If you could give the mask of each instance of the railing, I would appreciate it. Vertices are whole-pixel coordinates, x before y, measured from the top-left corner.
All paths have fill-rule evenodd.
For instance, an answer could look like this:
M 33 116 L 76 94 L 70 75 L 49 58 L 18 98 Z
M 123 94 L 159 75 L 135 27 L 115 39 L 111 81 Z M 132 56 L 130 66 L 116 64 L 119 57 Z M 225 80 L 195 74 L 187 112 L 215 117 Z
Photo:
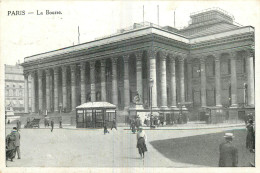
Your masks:
M 118 29 L 116 33 L 109 35 L 107 35 L 100 37 L 95 38 L 95 40 L 101 39 L 117 35 L 123 33 L 130 31 L 136 30 L 137 29 L 144 28 L 152 26 L 153 27 L 162 29 L 163 27 L 153 23 L 149 22 L 142 22 L 140 23 L 134 23 L 134 25 L 129 26 L 125 28 Z
M 222 9 L 217 7 L 212 7 L 214 8 L 211 8 L 203 10 L 196 12 L 191 13 L 190 16 L 196 15 L 202 13 L 215 10 L 216 11 L 218 11 L 224 14 L 225 15 L 229 16 L 230 17 L 234 20 L 234 16 L 226 11 Z

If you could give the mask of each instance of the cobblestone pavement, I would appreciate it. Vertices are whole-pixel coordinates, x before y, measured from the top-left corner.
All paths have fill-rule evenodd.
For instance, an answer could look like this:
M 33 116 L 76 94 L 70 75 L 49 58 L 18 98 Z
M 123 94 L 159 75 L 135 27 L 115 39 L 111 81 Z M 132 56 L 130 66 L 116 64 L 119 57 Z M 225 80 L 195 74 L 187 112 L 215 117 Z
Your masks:
M 86 129 L 64 128 L 63 129 L 55 128 L 52 133 L 49 128 L 31 129 L 21 129 L 20 133 L 21 135 L 21 160 L 14 159 L 14 162 L 7 161 L 7 167 L 14 167 L 20 166 L 29 167 L 196 167 L 201 165 L 194 165 L 183 163 L 174 162 L 166 158 L 150 145 L 150 141 L 190 136 L 213 133 L 219 132 L 236 128 L 245 128 L 241 126 L 236 127 L 227 127 L 204 129 L 183 129 L 185 130 L 161 127 L 154 130 L 145 129 L 145 131 L 148 137 L 148 144 L 147 142 L 148 151 L 145 156 L 144 160 L 140 159 L 136 146 L 136 135 L 131 133 L 131 131 L 126 127 L 119 127 L 117 131 L 113 128 L 112 132 L 109 128 L 110 133 L 105 135 L 103 133 L 103 129 Z M 9 133 L 11 129 L 8 125 L 6 133 Z

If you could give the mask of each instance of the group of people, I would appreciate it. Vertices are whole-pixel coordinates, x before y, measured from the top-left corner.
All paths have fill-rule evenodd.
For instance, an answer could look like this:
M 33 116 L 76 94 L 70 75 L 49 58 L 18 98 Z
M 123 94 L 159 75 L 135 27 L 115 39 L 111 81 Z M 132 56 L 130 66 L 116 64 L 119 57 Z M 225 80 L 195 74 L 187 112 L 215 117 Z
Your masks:
M 54 126 L 54 121 L 52 118 L 50 123 L 49 121 L 46 117 L 44 120 L 45 129 L 47 125 L 48 128 L 50 124 L 51 128 L 51 132 L 53 132 Z M 60 119 L 59 122 L 59 128 L 63 128 L 62 123 L 62 119 Z
M 20 134 L 17 129 L 17 127 L 13 127 L 12 131 L 11 132 L 11 133 L 6 136 L 6 160 L 10 159 L 13 163 L 13 159 L 15 158 L 17 152 L 18 156 L 18 159 L 21 159 L 20 152 Z
M 109 122 L 105 121 L 104 126 L 104 135 L 107 133 L 109 133 L 108 128 L 108 123 Z M 117 126 L 116 119 L 115 117 L 112 122 L 111 131 L 114 127 L 117 131 Z
M 139 116 L 135 117 L 134 119 L 130 119 L 130 128 L 132 132 L 132 133 L 136 133 L 136 129 L 138 132 L 139 128 L 143 125 L 142 124 L 141 120 Z

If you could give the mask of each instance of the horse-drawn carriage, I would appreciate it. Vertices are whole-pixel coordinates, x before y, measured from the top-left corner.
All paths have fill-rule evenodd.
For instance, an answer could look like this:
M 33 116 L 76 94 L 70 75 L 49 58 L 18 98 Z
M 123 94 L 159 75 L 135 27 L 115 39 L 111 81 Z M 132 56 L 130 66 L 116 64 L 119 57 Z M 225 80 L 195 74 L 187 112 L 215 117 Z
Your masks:
M 38 127 L 39 129 L 39 124 L 41 119 L 35 118 L 32 120 L 28 119 L 26 125 L 25 124 L 24 128 L 31 128 Z

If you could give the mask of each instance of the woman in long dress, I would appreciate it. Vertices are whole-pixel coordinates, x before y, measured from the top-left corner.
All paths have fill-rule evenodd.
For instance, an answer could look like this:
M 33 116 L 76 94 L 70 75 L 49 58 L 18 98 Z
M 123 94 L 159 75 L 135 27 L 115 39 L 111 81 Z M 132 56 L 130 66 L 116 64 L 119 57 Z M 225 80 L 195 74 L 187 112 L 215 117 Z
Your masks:
M 8 136 L 7 134 L 6 141 L 6 160 L 11 159 L 12 162 L 13 160 L 13 159 L 15 156 L 15 147 L 16 149 L 15 144 L 16 137 L 14 133 L 16 132 L 12 131 Z
M 246 147 L 252 152 L 255 148 L 255 134 L 254 130 L 253 121 L 254 120 L 250 119 L 249 122 L 246 127 L 247 129 L 247 134 L 246 143 Z
M 139 153 L 142 159 L 143 157 L 144 159 L 145 153 L 147 150 L 146 144 L 147 138 L 147 137 L 145 133 L 142 129 L 143 128 L 139 128 L 139 130 L 137 134 L 137 146 Z

